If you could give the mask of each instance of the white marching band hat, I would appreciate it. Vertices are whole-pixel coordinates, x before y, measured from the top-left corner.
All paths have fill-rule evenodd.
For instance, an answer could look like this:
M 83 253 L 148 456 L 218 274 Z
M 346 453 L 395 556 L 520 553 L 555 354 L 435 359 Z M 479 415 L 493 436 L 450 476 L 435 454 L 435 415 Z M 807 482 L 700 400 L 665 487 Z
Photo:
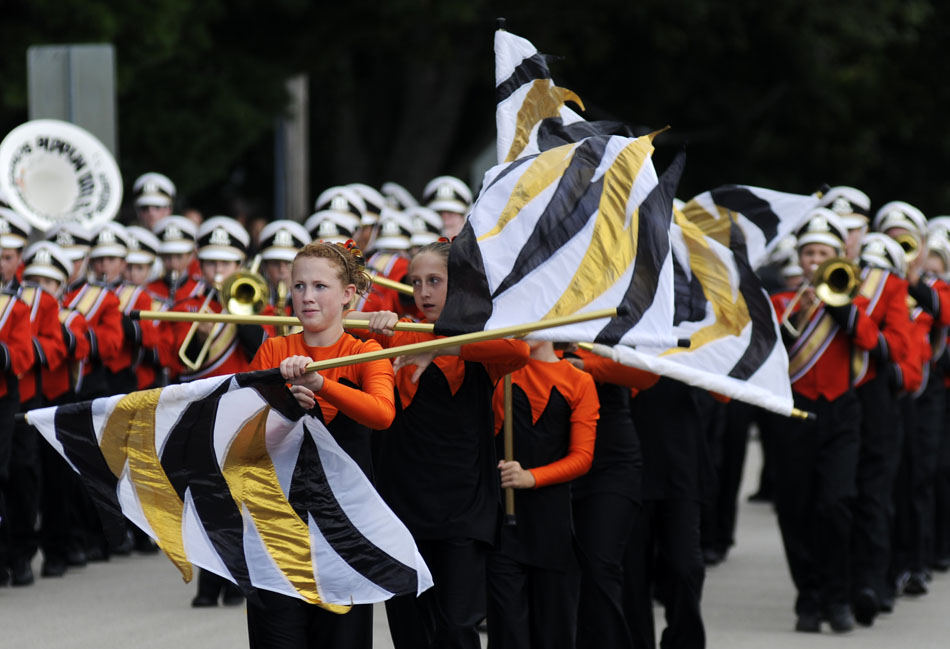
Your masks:
M 244 261 L 250 241 L 249 235 L 245 228 L 234 219 L 226 216 L 213 216 L 202 223 L 197 232 L 198 259 L 204 261 L 232 261 L 240 263 Z
M 384 208 L 378 224 L 378 235 L 374 243 L 374 250 L 407 250 L 411 247 L 412 227 L 412 221 L 405 213 L 388 208 Z
M 345 186 L 354 191 L 363 199 L 364 207 L 361 218 L 361 226 L 371 226 L 377 223 L 383 209 L 386 205 L 385 197 L 373 187 L 360 183 L 352 183 Z
M 173 182 L 165 175 L 154 172 L 148 172 L 138 177 L 133 185 L 134 202 L 136 207 L 148 206 L 171 207 L 176 195 L 176 188 Z
M 22 249 L 28 242 L 31 230 L 28 220 L 13 210 L 5 207 L 0 207 L 0 248 L 9 249 Z
M 125 229 L 122 225 L 114 222 L 106 222 L 95 232 L 88 258 L 92 259 L 106 257 L 114 257 L 125 258 L 128 253 L 128 244 Z
M 454 176 L 440 176 L 429 181 L 423 192 L 423 204 L 436 211 L 448 211 L 466 215 L 472 205 L 472 192 L 464 182 Z
M 416 206 L 405 210 L 404 214 L 409 218 L 412 225 L 412 233 L 410 241 L 412 246 L 422 246 L 437 241 L 441 236 L 443 225 L 443 219 L 439 213 L 429 208 L 422 206 Z
M 847 236 L 847 229 L 836 214 L 827 208 L 818 207 L 811 211 L 808 216 L 808 220 L 802 225 L 796 233 L 798 250 L 811 243 L 819 243 L 831 246 L 840 254 L 843 250 L 845 240 Z
M 405 211 L 412 207 L 420 205 L 415 198 L 406 188 L 399 184 L 391 181 L 383 184 L 381 188 L 381 192 L 385 199 L 387 206 L 394 209 Z
M 869 197 L 863 192 L 853 187 L 845 186 L 838 186 L 830 189 L 822 196 L 819 202 L 819 207 L 826 207 L 838 215 L 846 228 L 850 230 L 868 226 L 871 202 Z
M 888 270 L 901 277 L 906 274 L 906 260 L 904 251 L 900 244 L 892 238 L 881 233 L 873 232 L 865 235 L 862 239 L 859 257 L 865 264 Z
M 191 220 L 179 215 L 172 215 L 161 218 L 155 225 L 152 232 L 159 238 L 158 254 L 186 254 L 194 251 L 196 246 L 198 230 L 198 226 Z
M 72 261 L 83 259 L 89 251 L 92 243 L 92 234 L 87 228 L 77 222 L 66 222 L 52 228 L 46 235 L 46 240 L 57 244 Z
M 66 282 L 72 271 L 72 260 L 65 250 L 56 244 L 49 241 L 39 241 L 28 247 L 24 255 L 24 265 L 23 277 L 36 276 L 45 277 L 58 281 L 62 284 Z
M 298 251 L 310 242 L 312 238 L 305 227 L 293 220 L 277 220 L 265 225 L 259 236 L 260 244 L 259 248 L 262 260 L 293 261 Z
M 922 236 L 927 230 L 927 219 L 919 209 L 903 201 L 891 201 L 880 208 L 873 219 L 873 229 L 879 232 L 884 232 L 893 228 L 901 228 Z
M 153 263 L 159 253 L 161 242 L 157 236 L 150 231 L 140 226 L 135 225 L 126 227 L 127 242 L 129 249 L 126 259 L 127 263 L 132 264 L 142 264 L 149 265 Z

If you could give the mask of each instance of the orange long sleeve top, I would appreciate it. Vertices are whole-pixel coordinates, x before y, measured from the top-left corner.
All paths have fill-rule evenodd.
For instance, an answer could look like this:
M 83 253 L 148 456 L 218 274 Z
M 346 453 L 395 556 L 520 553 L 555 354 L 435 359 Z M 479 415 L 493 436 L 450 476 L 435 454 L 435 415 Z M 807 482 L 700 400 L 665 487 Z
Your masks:
M 394 377 L 391 363 L 384 359 L 320 371 L 325 383 L 316 396 L 325 424 L 329 425 L 339 411 L 355 421 L 371 429 L 380 430 L 388 428 L 395 417 L 394 387 Z M 373 340 L 363 341 L 345 333 L 332 345 L 324 347 L 307 346 L 301 333 L 283 337 L 270 338 L 264 341 L 251 363 L 250 370 L 277 368 L 284 358 L 296 355 L 309 357 L 315 361 L 335 358 L 382 349 L 380 345 Z

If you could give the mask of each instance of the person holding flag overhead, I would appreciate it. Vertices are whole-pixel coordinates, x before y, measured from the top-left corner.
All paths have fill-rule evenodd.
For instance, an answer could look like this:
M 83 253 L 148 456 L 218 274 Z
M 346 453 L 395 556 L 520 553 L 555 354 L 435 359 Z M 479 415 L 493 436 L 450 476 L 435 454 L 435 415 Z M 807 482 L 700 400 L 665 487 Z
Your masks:
M 799 261 L 808 282 L 797 294 L 781 293 L 772 296 L 773 307 L 783 320 L 783 333 L 789 352 L 789 369 L 796 408 L 816 414 L 817 419 L 805 421 L 786 419 L 774 439 L 776 495 L 775 503 L 788 564 L 797 593 L 795 629 L 800 632 L 819 632 L 822 618 L 827 619 L 835 633 L 853 630 L 855 621 L 850 609 L 849 569 L 853 514 L 848 501 L 855 496 L 855 478 L 860 442 L 860 405 L 852 385 L 851 350 L 878 351 L 882 339 L 872 320 L 866 315 L 867 299 L 859 294 L 850 305 L 832 306 L 819 301 L 814 285 L 821 279 L 815 274 L 820 264 L 843 254 L 847 230 L 835 213 L 825 208 L 816 208 L 797 233 Z

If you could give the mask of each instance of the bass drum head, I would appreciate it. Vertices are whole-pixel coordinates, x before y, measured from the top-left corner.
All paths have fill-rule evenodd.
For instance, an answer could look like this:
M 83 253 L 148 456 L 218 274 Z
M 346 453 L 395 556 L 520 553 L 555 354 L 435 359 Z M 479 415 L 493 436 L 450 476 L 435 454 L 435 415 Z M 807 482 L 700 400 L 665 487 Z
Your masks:
M 0 143 L 0 188 L 13 209 L 22 214 L 35 228 L 45 231 L 63 222 L 76 222 L 91 228 L 113 219 L 119 211 L 123 192 L 121 175 L 113 157 L 106 147 L 90 133 L 73 124 L 57 120 L 35 120 L 23 124 L 12 130 Z

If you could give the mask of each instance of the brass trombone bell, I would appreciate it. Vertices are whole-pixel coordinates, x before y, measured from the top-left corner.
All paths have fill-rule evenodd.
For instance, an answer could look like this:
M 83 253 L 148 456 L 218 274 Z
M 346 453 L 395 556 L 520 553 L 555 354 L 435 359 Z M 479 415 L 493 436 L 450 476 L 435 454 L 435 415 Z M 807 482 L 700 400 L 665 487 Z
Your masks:
M 268 284 L 259 274 L 248 271 L 240 271 L 229 276 L 224 282 L 221 289 L 220 301 L 228 313 L 244 315 L 258 314 L 269 304 L 270 292 Z
M 919 255 L 921 251 L 921 240 L 919 236 L 911 232 L 905 232 L 894 237 L 895 241 L 900 244 L 904 252 L 906 262 L 909 264 L 915 260 Z
M 813 288 L 818 299 L 829 306 L 843 306 L 852 302 L 860 288 L 860 270 L 854 262 L 845 257 L 835 257 L 827 260 L 816 267 L 809 281 L 804 282 L 786 308 L 781 319 L 781 326 L 797 339 L 803 331 L 792 324 L 791 317 L 802 296 L 809 287 Z M 801 321 L 807 323 L 819 306 L 816 302 L 810 308 Z

